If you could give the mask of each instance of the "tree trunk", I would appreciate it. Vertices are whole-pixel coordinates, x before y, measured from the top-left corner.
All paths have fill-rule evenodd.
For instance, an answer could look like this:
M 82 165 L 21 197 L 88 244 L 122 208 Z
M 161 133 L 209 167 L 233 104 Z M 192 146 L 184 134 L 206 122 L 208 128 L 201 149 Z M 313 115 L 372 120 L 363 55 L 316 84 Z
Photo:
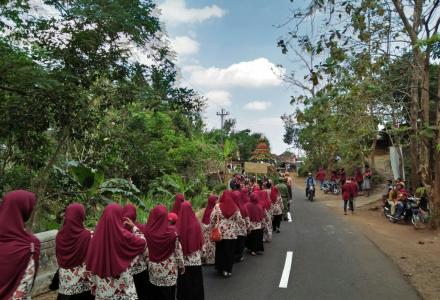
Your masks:
M 51 171 L 59 156 L 61 152 L 64 147 L 69 134 L 68 128 L 64 128 L 62 135 L 58 141 L 57 147 L 55 151 L 52 155 L 47 164 L 39 176 L 35 180 L 32 185 L 33 185 L 32 189 L 35 193 L 37 197 L 37 203 L 28 223 L 31 230 L 35 230 L 37 224 L 38 218 L 44 205 L 44 201 L 45 199 L 47 186 Z
M 430 74 L 429 70 L 430 64 L 430 58 L 429 60 L 430 53 L 429 46 L 425 52 L 425 56 L 423 60 L 423 68 L 421 96 L 422 124 L 423 127 L 427 127 L 430 126 L 430 97 L 429 93 L 430 81 Z M 431 145 L 432 139 L 425 135 L 421 137 L 420 150 L 420 165 L 419 167 L 420 177 L 424 186 L 430 190 L 432 181 L 431 166 L 432 160 L 431 151 Z
M 418 49 L 414 47 L 414 58 L 412 66 L 411 98 L 410 109 L 410 123 L 412 131 L 410 138 L 410 147 L 411 169 L 410 178 L 411 186 L 411 190 L 415 191 L 418 186 L 419 186 L 420 180 L 418 173 L 419 165 L 419 154 L 418 131 L 419 102 L 419 91 L 420 73 L 419 60 L 420 54 Z
M 436 123 L 437 133 L 435 142 L 434 161 L 435 164 L 434 169 L 434 174 L 432 184 L 432 189 L 428 195 L 430 200 L 430 204 L 432 217 L 432 224 L 434 228 L 440 229 L 440 153 L 439 149 L 440 141 L 440 67 L 438 67 L 438 83 L 437 98 L 436 100 L 437 104 L 436 117 Z

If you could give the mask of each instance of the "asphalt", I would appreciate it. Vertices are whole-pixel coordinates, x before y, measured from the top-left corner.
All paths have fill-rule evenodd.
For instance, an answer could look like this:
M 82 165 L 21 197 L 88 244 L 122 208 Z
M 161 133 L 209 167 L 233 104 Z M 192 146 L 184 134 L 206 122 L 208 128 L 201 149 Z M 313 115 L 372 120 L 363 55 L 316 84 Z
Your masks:
M 345 219 L 357 217 L 352 215 L 345 216 L 336 214 L 323 205 L 317 202 L 308 202 L 301 191 L 295 191 L 294 204 L 292 211 L 293 222 L 282 222 L 280 234 L 274 233 L 273 241 L 265 246 L 265 255 L 254 257 L 246 254 L 245 261 L 234 265 L 231 279 L 224 279 L 216 274 L 213 267 L 204 267 L 205 300 L 227 299 L 234 300 L 285 299 L 294 300 L 311 299 L 372 299 L 376 300 L 385 299 L 395 299 L 404 300 L 421 299 L 415 290 L 401 273 L 397 266 L 387 257 L 370 241 Z M 280 288 L 279 286 L 288 250 L 293 252 L 293 259 L 287 288 Z

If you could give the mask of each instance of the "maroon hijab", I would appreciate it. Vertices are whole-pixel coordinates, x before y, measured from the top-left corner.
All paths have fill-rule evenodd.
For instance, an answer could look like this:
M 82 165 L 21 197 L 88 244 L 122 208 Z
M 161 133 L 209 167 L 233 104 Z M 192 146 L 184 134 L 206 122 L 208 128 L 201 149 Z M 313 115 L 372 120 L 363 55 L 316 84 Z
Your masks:
M 220 209 L 224 217 L 228 219 L 229 218 L 238 210 L 238 208 L 233 199 L 232 195 L 232 191 L 228 190 L 225 190 L 220 198 Z
M 125 218 L 129 218 L 142 232 L 143 226 L 143 225 L 137 222 L 137 211 L 136 207 L 132 204 L 128 203 L 123 208 L 123 217 Z M 126 224 L 125 227 L 127 230 L 131 230 L 130 229 Z
M 36 204 L 36 197 L 33 193 L 22 190 L 17 190 L 5 194 L 3 201 L 0 206 L 0 264 L 1 268 L 0 275 L 0 299 L 10 299 L 17 288 L 25 272 L 31 257 L 33 257 L 35 264 L 35 269 L 37 272 L 40 252 L 40 241 L 31 233 L 25 230 L 24 223 L 29 219 Z
M 247 213 L 245 208 L 242 202 L 241 197 L 242 199 L 242 193 L 239 191 L 237 190 L 232 192 L 232 196 L 235 203 L 239 209 L 240 211 L 240 213 L 243 218 L 247 217 Z
M 200 223 L 194 213 L 191 206 L 190 202 L 186 201 L 181 205 L 180 216 L 180 221 L 178 222 L 177 231 L 184 255 L 187 256 L 196 251 L 201 250 L 204 243 L 204 239 Z
M 213 209 L 215 205 L 218 198 L 217 195 L 211 195 L 210 197 L 209 195 L 207 206 L 205 209 L 204 214 L 202 219 L 202 223 L 206 225 L 209 225 L 210 223 L 210 217 Z
M 185 200 L 184 195 L 182 194 L 176 194 L 175 198 L 175 202 L 171 211 L 172 212 L 177 214 L 178 216 L 179 214 L 181 205 Z
M 143 253 L 145 248 L 145 240 L 136 236 L 124 228 L 123 224 L 122 209 L 120 205 L 114 203 L 106 206 L 98 223 L 89 247 L 86 259 L 86 265 L 88 270 L 102 278 L 117 277 L 128 268 L 133 259 L 138 255 Z
M 56 257 L 59 266 L 65 269 L 69 269 L 81 265 L 85 261 L 88 249 L 91 239 L 91 232 L 84 228 L 83 222 L 85 219 L 85 210 L 83 205 L 77 203 L 73 203 L 68 206 L 65 211 L 64 223 L 63 226 L 56 236 Z
M 259 197 L 256 192 L 253 192 L 250 197 L 250 202 L 246 204 L 246 208 L 249 219 L 253 222 L 261 222 L 264 218 L 264 214 L 263 209 L 259 204 Z
M 265 210 L 269 210 L 270 208 L 271 202 L 268 196 L 268 194 L 266 190 L 260 190 L 259 192 L 258 190 L 259 202 L 260 206 Z
M 175 250 L 175 246 L 177 235 L 175 227 L 169 224 L 168 217 L 168 213 L 166 207 L 163 205 L 157 205 L 151 212 L 149 216 L 148 221 L 143 231 L 147 241 L 147 245 L 149 252 L 149 260 L 156 263 L 161 262 L 169 258 L 173 254 Z
M 275 186 L 273 187 L 272 188 L 270 193 L 270 197 L 272 204 L 275 204 L 277 202 L 279 195 L 279 191 L 277 187 Z

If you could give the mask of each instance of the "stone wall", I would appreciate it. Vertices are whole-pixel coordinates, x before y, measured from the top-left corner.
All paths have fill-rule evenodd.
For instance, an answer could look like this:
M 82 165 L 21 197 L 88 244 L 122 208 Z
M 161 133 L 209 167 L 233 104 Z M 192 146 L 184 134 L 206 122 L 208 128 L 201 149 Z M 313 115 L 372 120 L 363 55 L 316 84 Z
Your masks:
M 47 292 L 50 284 L 54 275 L 58 268 L 58 267 L 55 255 L 55 238 L 58 230 L 53 230 L 49 231 L 43 232 L 36 234 L 37 238 L 41 241 L 41 252 L 40 257 L 39 268 L 32 292 L 33 296 Z

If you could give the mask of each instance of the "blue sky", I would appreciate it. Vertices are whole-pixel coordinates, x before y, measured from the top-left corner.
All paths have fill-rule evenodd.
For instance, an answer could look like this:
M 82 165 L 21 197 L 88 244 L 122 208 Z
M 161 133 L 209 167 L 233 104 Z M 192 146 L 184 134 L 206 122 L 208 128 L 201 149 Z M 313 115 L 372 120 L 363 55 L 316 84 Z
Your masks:
M 207 128 L 220 127 L 220 122 L 215 113 L 223 107 L 237 120 L 237 130 L 249 128 L 255 131 L 262 132 L 270 141 L 273 153 L 280 154 L 290 146 L 283 143 L 282 138 L 284 131 L 280 115 L 293 112 L 293 107 L 289 104 L 290 98 L 294 91 L 281 80 L 280 76 L 294 67 L 276 46 L 276 41 L 287 29 L 278 29 L 273 26 L 280 24 L 288 17 L 291 4 L 289 0 L 270 1 L 266 0 L 159 0 L 159 6 L 162 11 L 161 19 L 165 23 L 172 47 L 177 52 L 177 63 L 181 71 L 181 84 L 195 89 L 208 98 L 208 107 L 205 112 Z M 287 70 L 276 68 L 278 64 L 286 65 Z

